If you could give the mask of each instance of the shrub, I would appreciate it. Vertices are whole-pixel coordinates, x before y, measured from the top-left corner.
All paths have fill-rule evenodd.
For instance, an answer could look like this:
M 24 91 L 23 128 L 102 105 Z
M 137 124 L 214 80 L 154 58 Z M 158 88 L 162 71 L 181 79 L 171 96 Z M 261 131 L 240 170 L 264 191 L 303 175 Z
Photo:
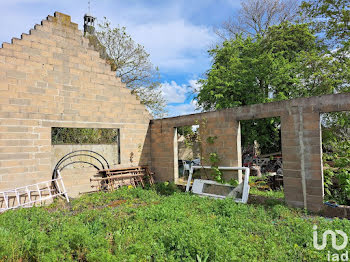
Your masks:
M 177 187 L 177 185 L 173 182 L 158 182 L 160 183 L 156 183 L 154 187 L 157 193 L 160 193 L 158 194 L 163 195 L 168 196 L 180 191 Z

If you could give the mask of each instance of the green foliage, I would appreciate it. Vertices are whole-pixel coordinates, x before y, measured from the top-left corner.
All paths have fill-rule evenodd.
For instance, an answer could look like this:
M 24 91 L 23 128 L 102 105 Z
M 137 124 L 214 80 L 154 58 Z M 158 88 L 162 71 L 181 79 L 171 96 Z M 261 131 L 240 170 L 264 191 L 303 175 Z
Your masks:
M 313 26 L 316 32 L 324 34 L 326 38 L 334 41 L 338 44 L 343 44 L 348 45 L 350 34 L 350 6 L 348 0 L 308 0 L 303 2 L 301 6 L 303 13 L 310 19 Z
M 324 152 L 323 157 L 325 163 L 324 176 L 324 180 L 325 196 L 327 200 L 335 201 L 340 204 L 350 205 L 350 140 L 345 141 L 340 141 L 336 147 L 332 147 L 334 151 L 330 153 Z M 329 162 L 332 166 L 328 165 Z
M 157 193 L 161 195 L 168 196 L 174 194 L 176 192 L 180 192 L 180 191 L 177 187 L 177 185 L 173 182 L 158 182 L 160 183 L 156 183 L 153 187 L 156 191 Z
M 233 185 L 231 186 L 237 187 L 239 185 L 239 181 L 236 179 L 231 178 L 228 182 L 228 184 Z
M 243 205 L 234 203 L 232 199 L 218 200 L 198 197 L 183 193 L 175 193 L 168 197 L 157 195 L 156 191 L 124 188 L 111 193 L 100 193 L 87 195 L 72 201 L 69 206 L 59 203 L 46 207 L 24 209 L 6 212 L 0 216 L 0 260 L 5 261 L 284 261 L 324 261 L 329 251 L 334 252 L 330 244 L 322 251 L 315 250 L 312 243 L 313 227 L 316 223 L 321 232 L 329 229 L 350 232 L 350 221 L 336 219 L 332 221 L 317 217 L 308 217 L 301 211 L 291 209 L 276 202 L 268 206 Z
M 278 25 L 269 27 L 263 37 L 257 34 L 255 38 L 238 35 L 232 40 L 226 41 L 222 45 L 208 51 L 213 58 L 213 64 L 206 77 L 200 81 L 202 85 L 197 97 L 199 105 L 205 110 L 213 110 L 289 99 L 293 98 L 304 97 L 347 91 L 349 87 L 348 80 L 350 79 L 348 65 L 345 60 L 336 59 L 309 29 L 308 24 L 293 24 L 285 22 Z M 256 139 L 266 153 L 280 151 L 279 126 L 279 119 L 263 119 L 246 121 L 242 124 L 243 146 L 249 145 Z
M 225 183 L 226 181 L 224 180 L 222 171 L 218 168 L 218 163 L 220 162 L 220 158 L 218 154 L 215 152 L 213 152 L 209 154 L 209 160 L 211 167 L 211 174 L 215 181 L 221 183 Z
M 334 201 L 340 204 L 346 205 L 350 205 L 350 168 L 343 168 L 341 169 L 332 170 L 330 169 L 325 169 L 324 172 L 324 180 L 325 196 L 326 200 Z
M 340 169 L 338 173 L 339 184 L 340 184 L 346 197 L 346 198 L 350 203 L 350 169 Z
M 250 145 L 253 145 L 255 140 L 258 141 L 259 146 L 262 154 L 267 154 L 273 152 L 281 152 L 281 139 L 280 122 L 281 124 L 280 118 L 276 117 L 274 118 L 268 118 L 253 120 L 249 120 L 241 121 L 241 142 L 243 147 L 246 148 Z
M 349 55 L 350 47 L 350 6 L 348 0 L 307 0 L 302 2 L 301 9 L 303 15 L 309 22 L 310 26 L 317 36 L 319 42 L 324 43 L 328 48 L 327 57 L 332 60 L 331 69 L 333 76 L 339 82 L 336 88 L 337 92 L 350 92 L 350 86 L 349 84 L 350 80 L 350 59 Z
M 209 156 L 209 160 L 212 165 L 217 165 L 220 161 L 220 159 L 217 153 L 213 152 L 214 153 L 210 153 Z
M 217 136 L 208 136 L 206 140 L 208 144 L 214 144 L 214 143 L 217 138 Z
M 350 166 L 350 158 L 339 158 L 335 160 L 335 166 L 340 168 L 344 168 Z
M 340 153 L 341 155 L 346 156 L 347 152 L 350 147 L 349 141 L 350 139 L 350 112 L 335 112 L 322 115 L 322 128 L 323 126 L 322 132 L 323 146 L 325 151 L 328 152 Z
M 71 128 L 53 127 L 51 134 L 51 140 L 53 145 L 66 144 L 118 144 L 119 138 L 119 129 L 95 128 Z
M 190 126 L 185 126 L 177 127 L 177 131 L 179 135 L 188 136 L 188 135 L 192 135 L 194 132 L 192 128 L 192 126 L 188 125 Z
M 306 63 L 312 63 L 313 58 L 321 59 L 323 50 L 315 43 L 315 38 L 310 32 L 306 24 L 301 24 L 295 25 L 288 23 L 283 24 L 269 28 L 265 37 L 256 36 L 256 38 L 244 38 L 240 36 L 233 40 L 224 42 L 222 48 L 221 46 L 209 51 L 214 60 L 213 66 L 207 74 L 207 78 L 201 80 L 202 86 L 198 95 L 199 106 L 203 106 L 204 110 L 227 108 L 287 99 L 296 97 L 313 95 L 318 91 L 313 90 L 313 86 L 306 86 L 302 80 L 306 79 L 304 74 Z M 321 68 L 314 66 L 313 72 L 316 68 L 319 74 L 323 75 Z M 323 84 L 330 88 L 329 83 L 317 81 Z M 271 99 L 268 94 L 273 95 Z
M 211 169 L 211 174 L 215 181 L 221 183 L 225 183 L 224 179 L 223 178 L 223 174 L 220 169 L 216 166 L 212 166 Z
M 267 198 L 276 199 L 274 200 L 283 199 L 285 198 L 283 187 L 281 190 L 271 190 L 267 183 L 267 182 L 269 175 L 263 175 L 262 177 L 252 176 L 249 177 L 250 190 L 250 194 L 258 196 L 262 196 Z
M 324 167 L 325 165 L 324 174 L 325 196 L 327 200 L 333 200 L 340 204 L 345 204 L 350 205 L 350 162 L 350 112 L 338 112 L 334 113 L 330 113 L 322 115 L 322 137 L 323 157 Z
M 193 130 L 192 127 L 194 126 L 183 126 L 177 128 L 178 135 L 184 136 L 185 140 L 184 140 L 186 147 L 191 148 L 195 145 L 193 144 L 199 143 L 198 139 L 199 137 L 199 135 L 198 130 Z
M 323 154 L 323 158 L 325 162 L 324 176 L 325 194 L 327 200 L 331 200 L 335 201 L 340 204 L 350 205 L 350 144 L 350 140 L 345 142 L 341 143 L 333 149 L 339 149 L 335 151 L 337 152 L 327 153 L 327 152 Z M 345 144 L 347 149 L 343 151 L 344 146 L 341 144 Z M 332 166 L 328 165 L 329 162 Z
M 200 105 L 206 110 L 226 108 L 300 97 L 329 93 L 333 91 L 337 83 L 328 72 L 332 60 L 324 56 L 325 49 L 317 45 L 316 39 L 309 30 L 307 24 L 296 24 L 284 23 L 269 28 L 264 38 L 258 36 L 254 38 L 243 38 L 239 36 L 234 40 L 224 42 L 222 46 L 209 51 L 214 60 L 213 66 L 207 74 L 207 78 L 200 81 L 203 85 L 197 97 Z
M 210 55 L 214 57 L 214 62 L 212 68 L 207 74 L 207 78 L 201 80 L 202 86 L 197 98 L 200 106 L 207 110 L 227 108 L 244 105 L 264 102 L 266 95 L 260 95 L 266 91 L 256 83 L 256 76 L 265 74 L 264 65 L 254 56 L 259 56 L 258 45 L 252 38 L 244 39 L 239 37 L 235 40 L 229 41 L 225 41 L 222 48 L 220 47 L 209 51 Z M 246 92 L 249 86 L 251 91 Z M 255 72 L 250 72 L 252 70 Z
M 260 190 L 254 187 L 251 187 L 250 192 L 250 194 L 254 195 L 261 196 L 274 199 L 284 199 L 285 195 L 283 190 Z

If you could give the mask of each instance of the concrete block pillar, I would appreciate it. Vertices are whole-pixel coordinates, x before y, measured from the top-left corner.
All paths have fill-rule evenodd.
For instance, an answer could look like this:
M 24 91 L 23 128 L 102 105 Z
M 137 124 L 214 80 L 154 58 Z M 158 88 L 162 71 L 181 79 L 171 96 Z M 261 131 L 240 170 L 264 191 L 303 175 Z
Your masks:
M 241 145 L 241 141 L 240 122 L 236 120 L 232 114 L 228 113 L 221 112 L 217 112 L 215 117 L 207 119 L 207 123 L 205 129 L 202 133 L 203 138 L 202 141 L 204 157 L 203 162 L 204 165 L 212 165 L 208 161 L 210 153 L 216 152 L 220 159 L 219 166 L 227 166 L 240 167 L 242 166 Z M 234 177 L 238 179 L 239 182 L 242 182 L 242 171 L 234 172 L 230 171 L 226 171 L 224 174 L 224 178 L 227 179 Z M 207 137 L 215 137 L 215 141 L 211 144 L 207 142 Z
M 318 112 L 314 112 L 308 108 L 308 111 L 301 106 L 293 106 L 287 115 L 281 115 L 282 146 L 284 183 L 285 197 L 288 205 L 308 209 L 312 211 L 318 211 L 322 207 L 324 194 L 323 185 L 322 159 L 321 136 L 320 116 Z

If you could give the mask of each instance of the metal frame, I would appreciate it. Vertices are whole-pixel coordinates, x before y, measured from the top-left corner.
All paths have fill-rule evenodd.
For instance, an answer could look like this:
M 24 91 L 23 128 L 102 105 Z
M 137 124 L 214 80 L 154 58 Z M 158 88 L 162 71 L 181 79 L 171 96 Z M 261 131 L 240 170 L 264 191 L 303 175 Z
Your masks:
M 107 160 L 100 154 L 94 151 L 90 150 L 77 150 L 69 153 L 63 156 L 57 163 L 53 171 L 52 178 L 52 179 L 56 179 L 57 171 L 61 171 L 66 167 L 72 164 L 79 163 L 85 163 L 90 165 L 94 167 L 95 169 L 100 170 L 104 170 L 106 164 L 107 169 L 110 169 L 110 166 Z M 96 160 L 102 166 L 100 167 L 99 167 L 89 162 L 80 160 L 68 162 L 68 164 L 64 164 L 64 162 L 75 157 L 79 157 L 80 156 L 85 156 L 90 157 Z M 100 159 L 97 158 L 99 157 Z
M 242 198 L 238 198 L 234 200 L 237 202 L 242 203 L 247 203 L 248 199 L 250 186 L 249 185 L 249 179 L 250 169 L 247 167 L 223 167 L 221 166 L 217 168 L 220 170 L 243 170 L 245 171 L 245 175 L 243 183 L 242 196 Z M 209 184 L 223 186 L 227 186 L 232 187 L 232 185 L 226 184 L 217 183 L 217 182 L 209 180 L 205 180 L 195 179 L 193 185 L 193 186 L 197 186 L 196 190 L 194 192 L 192 186 L 192 192 L 199 195 L 212 197 L 219 198 L 226 198 L 226 196 L 212 194 L 204 193 L 202 192 L 204 184 Z M 186 192 L 188 192 L 190 188 L 193 172 L 196 169 L 212 169 L 212 167 L 210 166 L 192 166 L 190 172 L 187 183 L 186 188 Z
M 90 150 L 75 150 L 63 156 L 56 164 L 52 174 L 52 178 L 53 180 L 57 178 L 57 175 L 59 171 L 61 171 L 68 166 L 77 163 L 83 163 L 92 166 L 99 171 L 100 169 L 104 170 L 105 168 L 105 164 L 109 170 L 110 166 L 107 160 L 100 154 L 94 151 Z M 72 161 L 75 159 L 72 158 L 76 157 L 80 157 L 78 156 L 86 156 L 96 160 L 100 165 L 100 167 L 92 163 L 85 161 L 80 160 Z M 71 162 L 65 163 L 65 162 L 69 160 L 69 159 L 73 159 Z M 53 184 L 56 190 L 60 190 L 55 186 L 57 185 Z
M 57 178 L 51 180 L 38 183 L 16 188 L 14 189 L 0 192 L 0 197 L 2 196 L 5 204 L 5 208 L 0 208 L 0 212 L 3 212 L 12 209 L 23 207 L 31 207 L 38 203 L 41 205 L 42 201 L 48 200 L 61 195 L 65 197 L 68 203 L 69 202 L 69 198 L 61 176 L 59 171 L 57 169 Z M 14 197 L 14 205 L 10 206 L 9 197 Z M 33 192 L 37 193 L 35 197 L 39 197 L 33 200 Z M 54 192 L 51 187 L 55 187 L 56 189 Z M 46 193 L 49 195 L 44 196 L 42 195 Z M 21 199 L 23 198 L 25 199 L 22 202 Z

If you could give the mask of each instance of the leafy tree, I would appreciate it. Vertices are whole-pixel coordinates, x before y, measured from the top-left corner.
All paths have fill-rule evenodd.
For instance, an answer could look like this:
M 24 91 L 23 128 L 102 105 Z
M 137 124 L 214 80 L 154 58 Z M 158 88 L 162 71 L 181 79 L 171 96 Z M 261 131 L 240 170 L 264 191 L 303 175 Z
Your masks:
M 310 27 L 317 35 L 320 42 L 325 44 L 329 50 L 327 55 L 332 61 L 332 71 L 337 81 L 337 86 L 334 91 L 337 93 L 350 91 L 350 59 L 349 55 L 350 47 L 350 4 L 348 0 L 306 0 L 301 4 L 303 15 L 310 22 Z M 324 167 L 325 197 L 330 200 L 336 201 L 341 204 L 350 204 L 350 199 L 349 195 L 350 191 L 350 116 L 349 112 L 335 112 L 322 115 L 322 140 Z
M 324 141 L 328 141 L 324 146 L 325 151 L 332 152 L 337 146 L 340 141 L 348 141 L 350 146 L 350 112 L 334 112 L 332 113 L 323 115 L 322 118 L 323 133 L 322 134 Z M 344 151 L 339 153 L 341 154 L 345 152 Z M 349 153 L 350 155 L 350 150 Z
M 265 52 L 270 52 L 273 63 L 274 77 L 270 83 L 275 100 L 281 100 L 300 97 L 305 97 L 333 93 L 343 88 L 344 83 L 342 74 L 338 69 L 339 62 L 330 55 L 326 47 L 320 43 L 308 28 L 308 24 L 298 24 L 282 23 L 281 25 L 270 27 L 263 42 Z
M 143 46 L 134 42 L 130 35 L 127 34 L 125 27 L 118 28 L 120 27 L 113 28 L 108 20 L 105 19 L 99 26 L 94 35 L 89 36 L 90 42 L 96 49 L 100 51 L 101 57 L 107 60 L 111 67 L 131 91 L 131 92 L 139 97 L 142 103 L 146 105 L 155 117 L 160 117 L 165 115 L 165 108 L 166 104 L 160 89 L 159 75 L 158 68 L 154 67 L 149 58 L 149 55 L 146 51 Z
M 247 36 L 264 35 L 268 28 L 273 25 L 277 25 L 281 23 L 294 20 L 297 16 L 298 5 L 296 5 L 294 0 L 246 0 L 241 2 L 241 7 L 237 15 L 232 17 L 227 20 L 216 30 L 216 34 L 221 38 L 225 40 L 234 39 L 238 33 Z
M 213 59 L 213 66 L 208 72 L 206 78 L 201 80 L 202 86 L 197 97 L 199 105 L 208 110 L 227 108 L 307 96 L 332 93 L 337 86 L 341 84 L 333 74 L 332 67 L 332 59 L 326 55 L 326 50 L 318 44 L 315 37 L 309 30 L 307 24 L 291 24 L 287 22 L 269 28 L 264 37 L 258 35 L 254 38 L 250 37 L 245 38 L 241 35 L 237 35 L 235 39 L 223 42 L 223 46 L 209 51 Z M 243 145 L 251 144 L 256 138 L 261 146 L 263 152 L 281 149 L 273 141 L 279 141 L 279 119 L 265 119 L 245 122 L 242 126 L 242 133 L 246 138 Z
M 333 60 L 333 73 L 338 82 L 335 92 L 350 92 L 350 58 L 349 54 L 350 50 L 350 4 L 348 0 L 309 0 L 303 2 L 301 6 L 305 16 L 309 19 L 311 27 L 318 35 L 319 40 L 327 44 L 329 48 L 328 56 Z M 334 155 L 340 155 L 344 153 L 344 144 L 350 144 L 350 123 L 349 112 L 339 112 L 337 113 L 327 114 L 323 115 L 322 121 L 323 131 L 323 144 L 324 152 L 330 152 Z
M 209 51 L 213 59 L 213 65 L 207 74 L 207 78 L 200 81 L 203 85 L 198 95 L 198 103 L 206 110 L 219 109 L 273 101 L 328 93 L 332 93 L 336 87 L 342 84 L 333 74 L 330 69 L 332 65 L 332 59 L 328 57 L 323 47 L 318 45 L 314 35 L 310 33 L 307 24 L 296 24 L 284 23 L 277 26 L 270 27 L 264 38 L 258 35 L 256 38 L 237 36 L 235 40 L 225 41 L 222 46 Z
M 181 126 L 183 127 L 178 127 L 178 129 L 177 130 L 179 135 L 187 136 L 188 135 L 192 135 L 196 132 L 194 130 L 193 132 L 192 126 Z
M 311 22 L 316 32 L 323 33 L 325 38 L 329 40 L 334 40 L 330 43 L 338 47 L 345 45 L 349 48 L 350 26 L 350 4 L 348 0 L 309 0 L 303 2 L 301 6 L 304 14 Z
M 301 9 L 304 17 L 305 17 L 309 20 L 311 27 L 317 34 L 319 40 L 327 45 L 329 50 L 328 55 L 333 61 L 334 68 L 333 72 L 342 83 L 335 91 L 338 92 L 350 92 L 350 55 L 349 57 L 350 49 L 350 4 L 348 0 L 308 0 L 302 2 Z
M 325 196 L 327 200 L 335 201 L 340 204 L 350 204 L 350 112 L 335 112 L 331 113 L 325 114 L 322 117 L 322 126 L 323 158 L 325 170 L 324 169 L 325 192 Z

